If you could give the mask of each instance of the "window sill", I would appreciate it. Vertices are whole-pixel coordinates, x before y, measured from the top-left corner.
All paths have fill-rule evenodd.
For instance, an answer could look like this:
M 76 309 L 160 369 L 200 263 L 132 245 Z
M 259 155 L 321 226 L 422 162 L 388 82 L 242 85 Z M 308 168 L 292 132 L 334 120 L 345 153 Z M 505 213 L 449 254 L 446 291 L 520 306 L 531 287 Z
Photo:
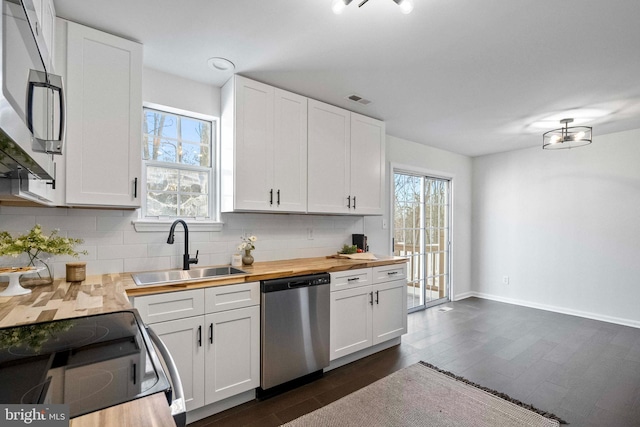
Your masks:
M 167 232 L 174 220 L 158 220 L 141 219 L 132 221 L 136 232 Z M 198 232 L 221 232 L 224 224 L 223 222 L 209 221 L 185 220 L 189 228 L 189 231 Z

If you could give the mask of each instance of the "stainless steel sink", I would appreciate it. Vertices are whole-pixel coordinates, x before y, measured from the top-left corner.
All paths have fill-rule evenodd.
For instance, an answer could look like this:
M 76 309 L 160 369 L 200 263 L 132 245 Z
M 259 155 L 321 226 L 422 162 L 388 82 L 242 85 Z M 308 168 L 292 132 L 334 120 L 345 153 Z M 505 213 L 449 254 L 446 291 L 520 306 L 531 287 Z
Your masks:
M 246 274 L 245 271 L 229 266 L 223 267 L 215 267 L 186 270 L 176 270 L 158 271 L 132 274 L 132 277 L 137 286 L 142 286 L 163 284 L 179 282 L 184 282 L 241 274 Z

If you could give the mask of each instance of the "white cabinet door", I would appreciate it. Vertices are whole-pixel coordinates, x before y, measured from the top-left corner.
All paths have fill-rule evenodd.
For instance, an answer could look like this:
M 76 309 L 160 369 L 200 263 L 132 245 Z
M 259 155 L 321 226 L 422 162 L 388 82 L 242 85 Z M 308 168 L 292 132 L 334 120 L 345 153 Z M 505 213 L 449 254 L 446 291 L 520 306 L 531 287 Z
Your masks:
M 349 145 L 351 124 L 349 111 L 313 100 L 309 100 L 308 107 L 308 211 L 316 213 L 349 213 L 348 202 L 350 179 L 349 175 L 350 157 Z
M 70 205 L 84 205 L 134 207 L 140 207 L 141 138 L 142 78 L 142 45 L 68 21 L 67 30 L 67 87 L 66 184 L 66 202 Z
M 307 98 L 299 95 L 275 88 L 275 123 L 273 145 L 273 170 L 274 178 L 273 183 L 275 194 L 273 207 L 275 211 L 292 212 L 305 212 L 307 208 Z
M 254 306 L 246 308 L 231 310 L 205 315 L 205 324 L 207 328 L 207 336 L 206 369 L 205 373 L 206 379 L 205 404 L 209 404 L 255 388 L 260 385 L 260 306 Z
M 221 149 L 222 163 L 222 211 L 236 211 L 305 212 L 307 207 L 307 98 L 235 75 L 222 89 Z
M 407 332 L 407 287 L 406 280 L 397 280 L 372 286 L 374 299 L 373 312 L 373 345 L 401 336 Z
M 330 360 L 334 360 L 357 351 L 370 347 L 372 343 L 372 286 L 365 286 L 356 288 L 330 292 Z
M 383 192 L 385 177 L 385 127 L 384 122 L 351 112 L 350 168 L 350 189 L 352 213 L 364 215 L 383 214 Z
M 203 316 L 196 316 L 182 319 L 158 323 L 149 325 L 166 345 L 176 364 L 184 388 L 186 407 L 188 411 L 203 406 L 205 401 L 205 379 L 204 375 L 205 369 L 205 334 L 203 322 Z
M 41 28 L 44 41 L 48 51 L 48 56 L 45 60 L 45 64 L 48 72 L 55 73 L 52 67 L 54 54 L 54 41 L 55 19 L 55 8 L 52 0 L 42 0 L 42 23 Z
M 275 201 L 275 194 L 272 194 L 273 188 L 273 160 L 274 106 L 274 88 L 270 86 L 241 77 L 235 76 L 235 183 L 235 210 L 265 210 L 270 208 Z

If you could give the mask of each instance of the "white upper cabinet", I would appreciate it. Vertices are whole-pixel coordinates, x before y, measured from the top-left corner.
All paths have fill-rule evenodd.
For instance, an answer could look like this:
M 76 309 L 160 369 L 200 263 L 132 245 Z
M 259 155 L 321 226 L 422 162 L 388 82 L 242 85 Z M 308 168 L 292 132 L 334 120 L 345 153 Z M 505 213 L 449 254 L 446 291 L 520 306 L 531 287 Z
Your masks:
M 365 215 L 383 215 L 383 192 L 385 177 L 385 129 L 384 122 L 344 110 L 340 108 L 319 102 L 309 100 L 309 136 L 308 211 L 315 213 L 335 213 Z
M 222 211 L 247 211 L 306 212 L 307 132 L 307 98 L 238 76 L 234 76 L 222 89 L 222 149 Z
M 384 122 L 351 112 L 350 168 L 350 189 L 352 213 L 363 215 L 383 214 L 383 191 L 385 179 L 385 127 Z
M 36 42 L 42 56 L 42 59 L 48 72 L 54 72 L 52 67 L 53 63 L 54 30 L 55 26 L 55 8 L 52 0 L 33 0 L 33 10 L 30 10 L 30 5 L 25 3 L 29 17 L 30 25 L 35 36 Z
M 67 22 L 66 66 L 67 96 L 66 175 L 66 205 L 106 206 L 135 208 L 140 206 L 142 85 L 142 45 L 71 22 Z
M 349 111 L 314 100 L 309 100 L 308 129 L 308 211 L 316 213 L 349 213 L 348 201 L 349 193 L 349 177 L 350 155 L 349 145 L 351 124 Z
M 276 210 L 292 212 L 305 212 L 307 208 L 307 111 L 308 101 L 305 97 L 279 89 L 275 89 L 274 166 L 274 188 L 276 192 L 275 199 Z

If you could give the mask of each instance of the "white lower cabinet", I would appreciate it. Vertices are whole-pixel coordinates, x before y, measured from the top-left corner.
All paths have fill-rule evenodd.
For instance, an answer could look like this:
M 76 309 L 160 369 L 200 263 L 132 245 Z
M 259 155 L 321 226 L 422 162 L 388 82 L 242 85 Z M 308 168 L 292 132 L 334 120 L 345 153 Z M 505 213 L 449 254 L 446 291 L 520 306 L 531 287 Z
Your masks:
M 399 266 L 395 265 L 394 270 L 399 270 L 401 277 L 392 281 L 377 272 L 381 267 L 349 271 L 350 277 L 342 281 L 347 288 L 331 292 L 330 360 L 334 360 L 400 336 L 407 332 L 407 289 L 405 265 Z M 332 286 L 336 281 L 339 285 L 341 276 L 345 276 L 345 272 L 332 274 Z M 373 277 L 373 285 L 368 281 L 354 279 L 364 277 Z
M 259 386 L 259 378 L 260 344 L 259 340 L 260 330 L 260 306 L 254 306 L 245 308 L 232 310 L 206 315 L 205 322 L 208 328 L 208 334 L 205 359 L 205 404 L 209 404 L 235 395 Z
M 187 410 L 191 410 L 203 406 L 205 401 L 205 383 L 203 374 L 205 370 L 205 350 L 199 343 L 199 338 L 202 334 L 203 322 L 202 316 L 197 316 L 171 321 L 155 323 L 150 326 L 165 344 L 169 350 L 176 364 L 182 383 L 185 395 L 185 402 Z
M 372 324 L 373 310 L 370 304 L 371 298 L 371 286 L 365 286 L 331 293 L 330 310 L 330 361 L 371 346 L 373 341 L 372 336 Z
M 159 336 L 167 346 L 175 362 L 183 384 L 187 412 L 255 388 L 259 386 L 260 332 L 259 282 L 252 282 L 204 289 L 153 295 L 133 298 L 133 304 L 139 311 L 142 318 Z M 173 316 L 178 317 L 173 320 L 165 320 Z M 164 319 L 154 323 L 152 319 Z M 186 312 L 189 317 L 183 317 Z

